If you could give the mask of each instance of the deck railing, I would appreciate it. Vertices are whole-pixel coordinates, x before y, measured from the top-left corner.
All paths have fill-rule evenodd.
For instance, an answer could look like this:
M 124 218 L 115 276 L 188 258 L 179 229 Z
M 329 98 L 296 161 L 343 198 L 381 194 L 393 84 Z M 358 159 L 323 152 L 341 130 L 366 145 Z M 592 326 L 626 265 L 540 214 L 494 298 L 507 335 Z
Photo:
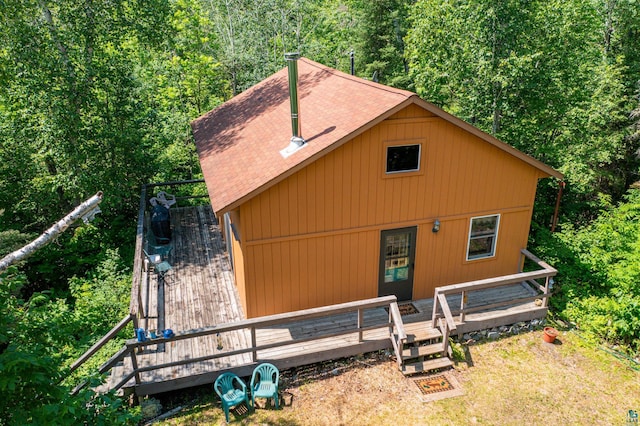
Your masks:
M 365 331 L 387 327 L 393 348 L 400 365 L 402 347 L 407 338 L 395 296 L 378 298 L 247 320 L 181 332 L 170 338 L 159 338 L 143 342 L 134 339 L 128 340 L 123 348 L 100 367 L 100 374 L 108 371 L 127 356 L 131 358 L 132 370 L 114 387 L 117 391 L 134 377 L 136 385 L 141 385 L 141 373 L 237 355 L 250 354 L 252 362 L 257 362 L 259 351 L 310 341 L 357 333 L 361 342 Z M 464 323 L 465 314 L 541 299 L 541 307 L 546 307 L 551 293 L 552 278 L 558 272 L 525 249 L 522 249 L 521 273 L 436 288 L 434 296 L 432 326 L 440 328 L 443 334 L 444 347 L 443 354 L 448 352 L 448 336 L 458 330 L 458 323 Z M 148 217 L 146 212 L 151 188 L 168 187 L 170 192 L 181 185 L 202 184 L 203 180 L 182 181 L 146 185 L 142 188 L 138 218 L 130 309 L 129 315 L 94 345 L 73 364 L 72 369 L 76 369 L 90 358 L 111 339 L 132 322 L 134 328 L 140 327 L 140 321 L 145 321 L 143 328 L 148 329 L 146 321 L 149 315 L 148 303 L 144 303 L 142 293 L 149 294 L 149 272 L 145 260 L 144 248 Z M 244 347 L 237 347 L 225 352 L 219 351 L 196 358 L 186 358 L 158 365 L 139 367 L 136 351 L 148 346 L 227 333 L 233 331 L 247 331 L 251 342 Z M 327 331 L 323 334 L 311 337 L 257 345 L 256 331 L 263 327 L 278 326 L 309 319 L 320 318 L 349 312 L 357 314 L 356 326 Z M 540 294 L 477 306 L 467 306 L 467 297 L 469 292 L 514 284 L 520 282 L 526 282 Z M 389 312 L 388 319 L 382 323 L 364 325 L 364 310 L 387 306 Z M 460 309 L 451 309 L 446 296 L 460 295 Z M 538 270 L 522 272 L 526 261 L 533 262 Z M 176 196 L 177 201 L 201 196 Z M 544 283 L 538 282 L 544 278 Z
M 457 324 L 463 324 L 466 314 L 534 301 L 541 300 L 540 307 L 547 308 L 548 300 L 551 295 L 552 278 L 558 271 L 525 249 L 521 249 L 521 268 L 519 273 L 498 277 L 439 287 L 435 289 L 433 305 L 432 326 L 447 327 L 443 332 L 452 333 L 458 329 L 454 316 L 459 315 Z M 527 283 L 538 293 L 532 296 L 516 298 L 494 303 L 478 305 L 471 307 L 467 306 L 469 292 L 515 284 L 516 283 Z M 460 309 L 451 309 L 447 300 L 447 296 L 460 295 Z M 521 272 L 527 261 L 533 262 L 539 269 L 531 271 Z M 445 351 L 447 350 L 448 339 L 444 339 Z M 544 279 L 544 285 L 538 281 Z
M 406 339 L 395 296 L 386 296 L 377 298 L 287 313 L 256 318 L 180 332 L 169 338 L 158 338 L 141 342 L 134 339 L 128 340 L 124 348 L 100 368 L 100 372 L 106 372 L 127 356 L 131 358 L 132 370 L 127 374 L 114 386 L 112 390 L 118 390 L 134 377 L 136 385 L 142 384 L 141 374 L 161 369 L 186 365 L 238 355 L 250 354 L 251 365 L 260 361 L 258 352 L 281 347 L 357 333 L 359 342 L 363 342 L 363 334 L 367 331 L 388 328 L 390 334 L 393 334 L 393 328 L 397 326 L 397 334 L 402 339 Z M 137 352 L 149 346 L 205 337 L 209 336 L 214 338 L 221 334 L 236 331 L 249 333 L 250 339 L 246 347 L 235 347 L 231 350 L 225 351 L 221 349 L 213 353 L 193 358 L 186 357 L 172 362 L 141 367 L 139 366 Z M 285 326 L 297 322 L 314 319 L 319 319 L 336 315 L 355 313 L 357 318 L 353 326 L 347 326 L 317 334 L 312 337 L 295 338 L 263 344 L 259 344 L 257 340 L 257 330 L 269 327 Z M 364 310 L 388 307 L 389 315 L 387 321 L 364 324 Z M 394 345 L 397 355 L 400 349 Z

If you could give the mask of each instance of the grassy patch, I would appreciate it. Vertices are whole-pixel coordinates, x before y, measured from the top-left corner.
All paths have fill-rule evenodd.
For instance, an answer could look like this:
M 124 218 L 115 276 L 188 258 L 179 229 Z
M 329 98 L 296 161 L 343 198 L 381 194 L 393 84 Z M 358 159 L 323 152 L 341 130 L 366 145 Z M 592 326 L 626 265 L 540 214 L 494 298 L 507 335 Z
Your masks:
M 632 370 L 613 356 L 590 346 L 572 332 L 562 332 L 554 345 L 543 343 L 541 330 L 466 347 L 472 365 L 458 361 L 454 374 L 464 391 L 463 396 L 427 403 L 423 402 L 418 387 L 398 371 L 395 362 L 387 357 L 371 354 L 366 357 L 283 373 L 281 387 L 290 403 L 279 410 L 259 409 L 247 415 L 230 417 L 232 423 L 254 425 L 424 425 L 473 424 L 506 425 L 517 424 L 624 424 L 629 409 L 640 411 L 640 372 Z M 176 417 L 159 424 L 170 425 L 224 424 L 224 415 L 216 398 L 208 394 L 194 401 Z

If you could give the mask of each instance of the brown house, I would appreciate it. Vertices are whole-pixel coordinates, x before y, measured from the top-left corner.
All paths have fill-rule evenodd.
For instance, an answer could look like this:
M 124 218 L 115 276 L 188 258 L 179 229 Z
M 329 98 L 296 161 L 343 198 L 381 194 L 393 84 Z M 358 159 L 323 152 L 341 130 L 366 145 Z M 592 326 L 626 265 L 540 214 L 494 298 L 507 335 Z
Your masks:
M 562 178 L 560 173 L 461 120 L 420 99 L 416 94 L 367 81 L 303 58 L 293 63 L 293 77 L 297 64 L 299 111 L 299 122 L 292 120 L 286 68 L 194 121 L 191 126 L 215 216 L 223 220 L 237 285 L 247 318 L 393 294 L 400 300 L 432 298 L 435 287 L 516 273 L 520 265 L 520 250 L 526 247 L 538 179 L 551 176 Z

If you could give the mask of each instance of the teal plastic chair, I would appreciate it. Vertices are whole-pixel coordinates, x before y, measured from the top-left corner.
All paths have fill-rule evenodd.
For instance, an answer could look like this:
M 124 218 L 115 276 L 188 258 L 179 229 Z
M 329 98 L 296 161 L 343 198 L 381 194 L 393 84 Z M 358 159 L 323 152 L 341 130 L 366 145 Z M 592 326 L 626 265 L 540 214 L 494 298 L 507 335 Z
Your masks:
M 229 423 L 229 410 L 245 401 L 248 410 L 252 407 L 249 403 L 246 384 L 235 374 L 228 372 L 220 375 L 216 380 L 214 384 L 215 391 L 220 398 L 224 412 L 225 412 L 226 422 Z
M 255 368 L 253 372 L 250 385 L 252 404 L 255 409 L 255 398 L 274 398 L 276 410 L 279 408 L 278 392 L 279 372 L 275 366 L 269 363 L 262 363 Z

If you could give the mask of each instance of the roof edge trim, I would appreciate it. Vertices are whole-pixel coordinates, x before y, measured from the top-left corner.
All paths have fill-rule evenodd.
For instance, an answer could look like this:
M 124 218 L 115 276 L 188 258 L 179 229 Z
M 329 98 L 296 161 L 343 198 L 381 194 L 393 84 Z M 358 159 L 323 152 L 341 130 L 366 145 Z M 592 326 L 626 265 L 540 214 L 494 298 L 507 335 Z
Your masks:
M 432 104 L 421 99 L 418 95 L 414 95 L 411 100 L 419 106 L 470 133 L 482 139 L 496 147 L 510 154 L 536 168 L 546 174 L 555 177 L 560 180 L 564 180 L 564 175 L 546 164 L 515 148 L 459 118 L 448 113 L 442 109 Z

